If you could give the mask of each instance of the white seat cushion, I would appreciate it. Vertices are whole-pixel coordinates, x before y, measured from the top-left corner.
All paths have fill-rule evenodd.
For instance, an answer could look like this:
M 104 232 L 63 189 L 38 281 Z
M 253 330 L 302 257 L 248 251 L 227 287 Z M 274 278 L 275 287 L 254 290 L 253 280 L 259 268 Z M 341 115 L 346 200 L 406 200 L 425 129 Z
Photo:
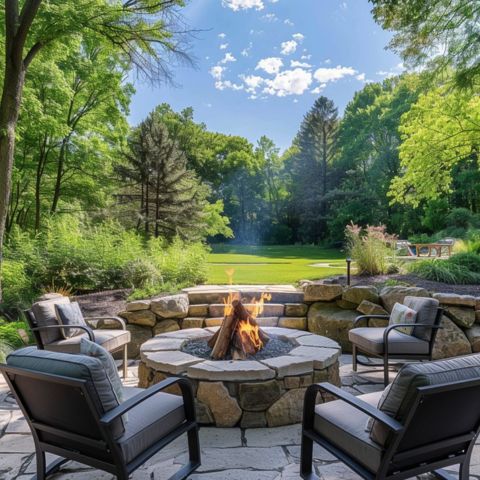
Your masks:
M 130 342 L 130 332 L 126 330 L 94 330 L 95 342 L 100 345 L 109 352 L 116 350 Z M 45 345 L 45 349 L 48 350 L 75 354 L 80 353 L 80 342 L 82 338 L 88 338 L 87 333 L 65 339 L 61 339 Z

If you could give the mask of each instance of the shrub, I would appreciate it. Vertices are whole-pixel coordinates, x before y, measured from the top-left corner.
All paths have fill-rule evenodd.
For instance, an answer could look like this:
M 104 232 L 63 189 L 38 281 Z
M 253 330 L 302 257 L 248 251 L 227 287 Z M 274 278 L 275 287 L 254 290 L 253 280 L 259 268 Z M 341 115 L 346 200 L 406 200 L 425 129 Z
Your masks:
M 0 344 L 8 345 L 10 347 L 14 349 L 22 347 L 28 344 L 32 343 L 32 339 L 29 334 L 30 331 L 26 323 L 22 321 L 12 322 L 8 322 L 4 320 L 0 320 Z
M 425 279 L 440 282 L 451 284 L 476 284 L 480 283 L 480 274 L 471 271 L 464 266 L 453 263 L 448 260 L 432 259 L 434 260 L 426 260 L 412 263 L 409 267 L 409 271 Z
M 468 270 L 472 272 L 479 273 L 480 275 L 480 255 L 473 253 L 464 252 L 466 253 L 457 253 L 450 257 L 449 262 L 450 263 L 464 267 Z
M 358 273 L 361 274 L 375 275 L 388 273 L 393 267 L 395 263 L 395 253 L 392 247 L 395 237 L 387 234 L 385 226 L 367 226 L 364 230 L 360 227 L 352 223 L 346 227 L 346 232 L 347 250 L 349 254 L 356 263 Z
M 455 208 L 447 215 L 446 220 L 448 226 L 467 229 L 472 221 L 473 215 L 471 211 L 465 208 Z
M 32 300 L 39 291 L 35 287 L 32 277 L 28 274 L 25 262 L 18 260 L 13 260 L 5 259 L 2 264 L 2 274 L 3 304 L 14 310 L 20 310 Z

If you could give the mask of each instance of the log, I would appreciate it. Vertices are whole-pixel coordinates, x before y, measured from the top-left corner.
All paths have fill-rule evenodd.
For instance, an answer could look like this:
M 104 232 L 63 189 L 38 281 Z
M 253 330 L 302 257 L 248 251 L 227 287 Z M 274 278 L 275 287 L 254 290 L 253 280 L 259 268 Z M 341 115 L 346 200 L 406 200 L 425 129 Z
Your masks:
M 218 335 L 214 346 L 212 350 L 211 357 L 215 359 L 224 359 L 228 352 L 231 345 L 232 340 L 238 324 L 238 320 L 234 314 L 225 317 L 219 330 L 218 331 Z

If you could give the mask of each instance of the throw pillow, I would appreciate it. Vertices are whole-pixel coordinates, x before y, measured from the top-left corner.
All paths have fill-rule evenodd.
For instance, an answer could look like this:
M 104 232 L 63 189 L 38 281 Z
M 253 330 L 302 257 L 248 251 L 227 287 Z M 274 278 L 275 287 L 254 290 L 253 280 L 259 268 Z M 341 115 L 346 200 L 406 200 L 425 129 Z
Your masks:
M 78 325 L 87 327 L 88 326 L 84 319 L 83 315 L 79 306 L 78 302 L 71 302 L 73 303 L 61 304 L 55 304 L 55 310 L 58 322 L 65 325 L 71 325 L 73 326 Z M 69 328 L 67 329 L 61 329 L 62 334 L 63 338 L 68 338 L 85 333 L 82 329 Z
M 400 324 L 415 324 L 416 320 L 417 313 L 412 309 L 404 305 L 399 303 L 395 303 L 390 316 L 389 325 Z M 409 335 L 411 335 L 413 331 L 413 326 L 411 327 L 401 327 L 395 330 L 399 332 Z
M 379 400 L 377 405 L 377 409 L 381 410 L 381 408 L 390 390 L 392 384 L 390 383 L 384 390 Z M 375 420 L 373 417 L 369 417 L 368 421 L 367 421 L 365 430 L 369 433 L 371 433 Z

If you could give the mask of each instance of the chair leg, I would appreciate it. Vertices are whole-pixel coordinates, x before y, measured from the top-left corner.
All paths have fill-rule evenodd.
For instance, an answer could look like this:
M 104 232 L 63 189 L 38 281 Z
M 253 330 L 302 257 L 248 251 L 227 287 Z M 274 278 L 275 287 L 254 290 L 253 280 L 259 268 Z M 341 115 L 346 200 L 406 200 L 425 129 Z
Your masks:
M 387 387 L 389 383 L 389 368 L 388 357 L 386 354 L 384 357 L 384 386 Z
M 201 455 L 200 444 L 199 439 L 198 426 L 188 431 L 187 435 L 189 455 L 189 459 L 192 464 L 196 464 L 200 465 L 201 461 Z
M 123 358 L 123 378 L 126 379 L 128 374 L 128 344 L 124 345 Z
M 469 461 L 466 461 L 462 464 L 460 464 L 459 476 L 459 480 L 469 480 Z
M 301 445 L 300 473 L 301 478 L 306 479 L 311 478 L 313 471 L 313 440 L 305 435 L 302 434 Z
M 357 372 L 357 348 L 355 344 L 353 344 L 352 347 L 352 368 L 354 372 Z
M 47 476 L 46 468 L 45 453 L 37 448 L 36 453 L 36 476 L 32 477 L 32 480 L 46 480 L 46 474 Z

